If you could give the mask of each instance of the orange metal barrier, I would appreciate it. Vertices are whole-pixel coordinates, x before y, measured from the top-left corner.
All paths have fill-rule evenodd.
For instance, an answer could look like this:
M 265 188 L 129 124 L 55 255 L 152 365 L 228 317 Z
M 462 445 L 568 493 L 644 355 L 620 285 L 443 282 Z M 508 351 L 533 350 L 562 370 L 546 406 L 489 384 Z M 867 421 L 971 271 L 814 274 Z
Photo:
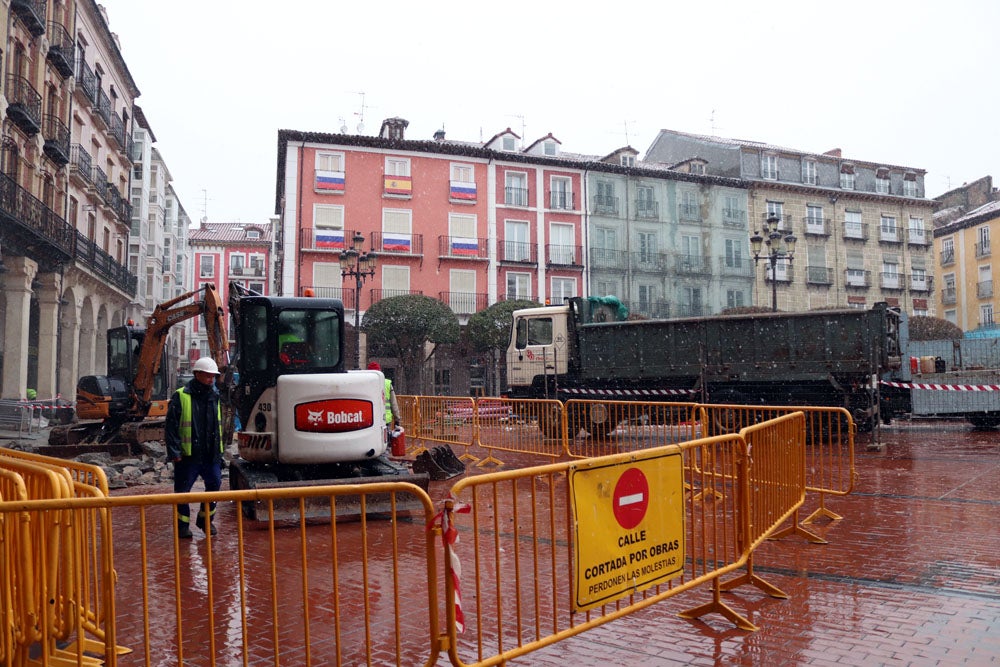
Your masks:
M 674 402 L 602 401 L 572 399 L 566 402 L 565 409 L 567 417 L 567 451 L 570 456 L 581 458 L 601 456 L 628 451 L 638 451 L 691 440 L 700 435 L 694 403 Z
M 480 467 L 490 464 L 502 466 L 506 463 L 494 456 L 498 452 L 507 452 L 513 454 L 526 454 L 544 459 L 558 458 L 565 454 L 564 437 L 565 427 L 563 406 L 559 401 L 487 398 L 476 399 L 475 412 L 475 445 L 487 451 L 487 456 L 476 464 Z
M 29 608 L 34 597 L 34 581 L 33 562 L 30 553 L 25 553 L 25 546 L 30 544 L 30 528 L 27 513 L 0 513 L 0 602 L 0 662 L 7 666 L 14 663 L 16 647 L 24 641 L 25 623 L 33 623 L 34 618 L 21 616 Z M 22 502 L 28 499 L 28 492 L 23 478 L 17 473 L 0 468 L 0 502 Z
M 826 495 L 849 495 L 853 489 L 856 476 L 855 461 L 855 425 L 850 413 L 844 408 L 826 407 L 721 405 L 705 404 L 700 406 L 700 420 L 703 431 L 711 434 L 733 432 L 774 417 L 793 412 L 803 412 L 806 420 L 806 490 L 818 494 L 819 507 L 800 524 L 809 524 L 820 518 L 838 520 L 843 518 L 826 507 Z M 823 539 L 805 531 L 800 531 L 812 541 L 822 543 Z
M 410 411 L 410 423 L 403 422 L 408 434 L 407 440 L 430 441 L 465 447 L 467 451 L 459 457 L 465 459 L 476 459 L 467 452 L 474 440 L 474 429 L 475 399 L 468 397 L 416 396 L 414 406 Z M 401 407 L 406 415 L 407 410 Z
M 444 513 L 446 557 L 452 576 L 446 576 L 450 654 L 453 664 L 498 665 L 708 582 L 739 567 L 745 560 L 748 488 L 746 446 L 742 436 L 733 434 L 612 456 L 467 477 L 453 486 Z M 605 544 L 609 539 L 620 555 L 607 558 L 580 554 L 594 544 Z M 696 492 L 707 487 L 726 489 L 710 503 L 693 499 Z M 635 508 L 641 505 L 643 519 L 636 523 L 615 513 L 617 508 Z M 648 517 L 677 517 L 664 528 L 639 528 Z M 599 532 L 610 522 L 587 519 L 613 513 L 609 534 Z M 649 486 L 630 486 L 639 469 Z M 581 524 L 596 529 L 597 535 L 581 535 Z M 696 464 L 695 459 L 713 460 L 713 467 Z

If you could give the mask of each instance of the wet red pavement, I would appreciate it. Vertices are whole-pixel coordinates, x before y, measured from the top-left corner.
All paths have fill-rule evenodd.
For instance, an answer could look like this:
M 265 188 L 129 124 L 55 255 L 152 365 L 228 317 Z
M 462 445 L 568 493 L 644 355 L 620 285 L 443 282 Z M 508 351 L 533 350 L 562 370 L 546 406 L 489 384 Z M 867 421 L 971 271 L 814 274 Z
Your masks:
M 680 619 L 677 613 L 709 599 L 708 588 L 695 590 L 516 660 L 509 664 L 594 666 L 723 665 L 1000 665 L 1000 432 L 975 432 L 963 423 L 920 423 L 883 428 L 881 451 L 870 450 L 860 436 L 857 447 L 857 483 L 851 496 L 831 498 L 826 505 L 844 518 L 810 527 L 830 543 L 818 546 L 793 537 L 766 543 L 757 550 L 755 572 L 790 595 L 788 600 L 773 599 L 746 586 L 724 595 L 725 601 L 759 627 L 755 633 L 738 630 L 717 614 L 695 621 Z M 232 560 L 221 558 L 236 547 L 232 531 L 235 509 L 221 505 L 216 553 L 215 599 L 217 664 L 241 664 L 238 609 L 232 593 L 238 573 Z M 397 538 L 402 546 L 395 582 L 376 574 L 366 603 L 380 619 L 396 613 L 400 589 L 426 600 L 419 524 L 401 524 Z M 132 661 L 127 655 L 119 664 L 141 664 L 141 601 L 126 582 L 135 581 L 134 521 L 115 522 L 120 643 L 140 647 Z M 360 578 L 359 553 L 339 551 L 341 578 L 335 583 L 310 571 L 310 605 L 315 614 L 313 664 L 334 664 L 334 653 L 322 653 L 331 620 L 360 612 L 366 601 L 359 591 L 354 609 L 333 609 L 324 589 Z M 283 641 L 271 623 L 271 595 L 250 577 L 249 627 Z M 207 611 L 194 611 L 184 624 L 196 631 L 184 643 L 185 664 L 206 664 L 207 639 L 197 629 L 208 622 Z M 405 608 L 404 630 L 415 646 L 426 645 L 426 609 Z M 299 613 L 303 598 L 296 573 L 275 603 L 279 615 Z M 247 537 L 248 568 L 271 571 L 261 532 Z M 394 650 L 382 652 L 376 630 L 372 654 L 347 660 L 343 664 L 396 664 Z M 184 581 L 184 600 L 204 598 L 207 582 L 198 578 L 201 564 Z M 295 572 L 300 554 L 290 546 L 277 554 L 276 576 Z M 369 571 L 378 573 L 390 534 L 368 546 Z M 196 532 L 195 540 L 181 547 L 195 562 L 207 557 L 203 536 Z M 151 654 L 172 644 L 172 628 L 154 628 Z M 156 592 L 155 568 L 150 586 L 153 605 L 173 606 L 173 589 Z M 283 642 L 281 665 L 304 664 L 301 651 Z M 402 648 L 400 664 L 418 664 L 426 651 Z M 268 641 L 247 664 L 273 664 Z M 449 484 L 434 483 L 431 496 L 439 501 Z M 816 497 L 809 495 L 802 516 L 816 507 Z M 157 567 L 173 568 L 172 559 L 166 558 Z M 361 528 L 346 526 L 342 538 Z

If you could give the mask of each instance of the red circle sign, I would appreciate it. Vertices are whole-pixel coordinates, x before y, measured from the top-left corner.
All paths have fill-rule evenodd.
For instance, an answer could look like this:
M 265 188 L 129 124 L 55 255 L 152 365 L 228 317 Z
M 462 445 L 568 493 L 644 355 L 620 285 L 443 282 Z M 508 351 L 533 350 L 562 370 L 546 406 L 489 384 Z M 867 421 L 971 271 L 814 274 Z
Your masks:
M 643 519 L 649 506 L 649 487 L 647 479 L 641 470 L 637 468 L 629 468 L 621 475 L 615 487 L 613 495 L 613 509 L 615 517 L 621 527 L 627 530 L 635 528 Z

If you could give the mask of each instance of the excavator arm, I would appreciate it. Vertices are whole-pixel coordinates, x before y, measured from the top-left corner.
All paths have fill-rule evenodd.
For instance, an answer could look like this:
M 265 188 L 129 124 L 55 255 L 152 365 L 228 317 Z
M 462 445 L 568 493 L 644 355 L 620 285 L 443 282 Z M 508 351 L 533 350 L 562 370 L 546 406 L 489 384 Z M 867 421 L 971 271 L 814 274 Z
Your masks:
M 224 324 L 223 304 L 214 284 L 206 284 L 202 288 L 179 296 L 157 305 L 147 321 L 145 337 L 140 349 L 133 386 L 132 404 L 130 417 L 134 420 L 140 420 L 146 417 L 150 408 L 154 380 L 160 368 L 165 340 L 172 326 L 203 314 L 211 355 L 223 373 L 229 364 L 229 343 Z M 185 305 L 177 305 L 203 294 L 201 299 Z

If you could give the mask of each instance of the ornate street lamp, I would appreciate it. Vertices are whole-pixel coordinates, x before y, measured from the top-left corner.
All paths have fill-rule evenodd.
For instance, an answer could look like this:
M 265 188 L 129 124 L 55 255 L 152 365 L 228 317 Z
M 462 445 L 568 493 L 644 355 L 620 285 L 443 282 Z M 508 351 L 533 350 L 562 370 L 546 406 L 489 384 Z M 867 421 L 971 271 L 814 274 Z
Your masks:
M 342 277 L 351 277 L 355 278 L 354 307 L 355 369 L 360 368 L 360 294 L 366 278 L 374 276 L 376 267 L 376 253 L 372 251 L 365 252 L 363 248 L 365 237 L 359 232 L 355 232 L 351 247 L 342 252 L 339 259 Z
M 776 266 L 779 258 L 784 259 L 790 264 L 793 260 L 796 237 L 790 233 L 783 235 L 779 228 L 780 220 L 776 214 L 770 213 L 763 225 L 762 232 L 755 231 L 750 240 L 755 266 L 761 259 L 765 259 L 768 263 L 772 287 L 772 311 L 777 312 L 777 285 Z

